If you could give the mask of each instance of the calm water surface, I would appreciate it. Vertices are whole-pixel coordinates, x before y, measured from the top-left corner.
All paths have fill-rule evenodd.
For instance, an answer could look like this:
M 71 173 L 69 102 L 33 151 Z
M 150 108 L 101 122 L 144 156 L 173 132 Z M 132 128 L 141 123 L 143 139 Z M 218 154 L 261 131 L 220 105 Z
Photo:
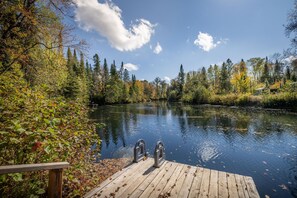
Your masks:
M 165 143 L 166 159 L 187 164 L 244 175 L 252 176 L 255 182 L 261 197 L 267 195 L 271 197 L 297 197 L 297 116 L 273 111 L 219 107 L 198 106 L 175 104 L 161 102 L 156 103 L 118 105 L 104 106 L 100 107 L 91 114 L 91 118 L 106 125 L 105 129 L 97 130 L 102 140 L 101 149 L 101 158 L 132 157 L 134 144 L 140 138 L 145 140 L 148 151 L 152 154 L 156 143 L 159 139 Z

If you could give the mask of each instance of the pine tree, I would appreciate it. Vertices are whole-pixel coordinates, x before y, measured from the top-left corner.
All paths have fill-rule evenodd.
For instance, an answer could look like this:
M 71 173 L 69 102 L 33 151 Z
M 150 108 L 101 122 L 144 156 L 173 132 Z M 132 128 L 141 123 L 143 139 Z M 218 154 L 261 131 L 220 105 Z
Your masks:
M 100 59 L 98 54 L 96 54 L 93 56 L 94 67 L 94 71 L 99 77 L 100 71 Z
M 111 63 L 110 72 L 110 76 L 112 77 L 116 77 L 117 76 L 117 72 L 115 62 L 114 60 L 112 65 Z
M 225 61 L 222 65 L 220 76 L 220 87 L 222 92 L 225 93 L 229 92 L 230 90 L 230 83 L 228 73 L 228 69 L 226 64 Z
M 267 56 L 264 64 L 263 72 L 261 78 L 261 82 L 266 82 L 266 79 L 269 83 L 270 81 L 270 71 L 268 63 L 268 59 Z
M 79 72 L 79 76 L 85 78 L 86 75 L 85 70 L 84 58 L 83 53 L 80 53 L 80 61 Z
M 67 53 L 67 67 L 69 71 L 73 69 L 72 66 L 73 66 L 72 63 L 72 59 L 73 59 L 71 51 L 69 47 L 68 46 Z
M 128 82 L 130 81 L 129 71 L 126 69 L 124 69 L 123 81 L 127 83 Z
M 277 59 L 274 65 L 274 81 L 279 81 L 281 78 L 281 66 L 279 62 L 278 61 Z
M 202 67 L 201 74 L 201 83 L 204 87 L 208 88 L 207 76 L 205 67 Z
M 108 65 L 106 59 L 104 59 L 103 70 L 103 93 L 105 93 L 107 84 L 109 80 L 109 72 Z
M 185 83 L 185 75 L 183 67 L 183 66 L 181 63 L 180 70 L 178 76 L 179 89 L 178 92 L 179 97 L 181 98 L 183 94 L 183 87 Z
M 289 80 L 291 79 L 291 71 L 289 66 L 287 66 L 286 69 L 286 79 Z
M 73 56 L 72 65 L 73 71 L 74 71 L 77 76 L 79 72 L 78 59 L 76 53 L 76 51 L 74 48 Z
M 124 77 L 124 64 L 125 63 L 121 62 L 121 66 L 119 72 L 119 76 L 122 81 Z

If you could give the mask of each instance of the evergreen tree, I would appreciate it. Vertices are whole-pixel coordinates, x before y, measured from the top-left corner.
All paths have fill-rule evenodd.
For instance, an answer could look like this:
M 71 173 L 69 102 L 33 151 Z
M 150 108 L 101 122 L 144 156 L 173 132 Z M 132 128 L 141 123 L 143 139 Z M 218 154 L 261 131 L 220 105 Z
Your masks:
M 85 72 L 85 66 L 83 53 L 80 53 L 80 61 L 79 72 L 79 76 L 85 78 L 86 73 Z
M 156 99 L 159 99 L 160 97 L 160 87 L 161 79 L 158 77 L 157 76 L 154 80 L 155 87 L 156 93 Z
M 179 97 L 181 98 L 183 93 L 183 87 L 185 83 L 185 75 L 184 71 L 183 66 L 181 63 L 180 70 L 178 76 L 179 89 L 178 92 Z
M 216 91 L 219 87 L 220 75 L 220 70 L 218 65 L 216 63 L 214 66 L 214 88 Z
M 231 60 L 231 59 L 228 58 L 226 61 L 226 65 L 228 74 L 229 81 L 230 80 L 232 73 L 233 68 L 233 64 Z
M 230 84 L 228 72 L 227 64 L 224 62 L 222 66 L 220 78 L 220 87 L 222 92 L 225 93 L 229 92 L 231 87 Z
M 130 81 L 129 71 L 126 69 L 124 69 L 123 81 L 127 83 L 128 82 Z
M 121 80 L 124 80 L 124 64 L 125 63 L 121 62 L 121 66 L 119 72 L 119 76 Z
M 74 49 L 72 62 L 72 66 L 73 70 L 77 76 L 79 73 L 78 58 L 77 57 L 76 50 Z
M 71 51 L 69 47 L 68 46 L 67 53 L 67 66 L 68 70 L 72 70 L 73 69 L 72 66 L 73 66 L 72 63 L 72 59 L 73 59 Z
M 109 78 L 109 72 L 108 65 L 106 59 L 104 59 L 103 70 L 103 93 L 105 93 L 107 82 L 108 84 Z
M 93 57 L 94 67 L 94 72 L 97 73 L 95 74 L 99 76 L 100 72 L 100 59 L 98 54 L 95 54 Z
M 204 87 L 208 88 L 207 76 L 205 67 L 202 67 L 201 74 L 201 83 Z
M 212 87 L 214 87 L 214 71 L 212 66 L 211 64 L 207 70 L 207 76 L 209 81 L 209 85 Z
M 281 65 L 278 61 L 277 59 L 274 65 L 274 81 L 279 81 L 281 78 Z
M 110 72 L 110 76 L 113 77 L 117 76 L 117 72 L 115 62 L 114 60 L 112 65 L 111 63 Z
M 261 82 L 266 82 L 266 79 L 269 83 L 270 81 L 270 71 L 268 63 L 268 58 L 266 57 L 264 65 L 263 72 L 261 78 Z
M 291 79 L 291 71 L 289 66 L 287 66 L 286 69 L 286 79 L 289 80 Z

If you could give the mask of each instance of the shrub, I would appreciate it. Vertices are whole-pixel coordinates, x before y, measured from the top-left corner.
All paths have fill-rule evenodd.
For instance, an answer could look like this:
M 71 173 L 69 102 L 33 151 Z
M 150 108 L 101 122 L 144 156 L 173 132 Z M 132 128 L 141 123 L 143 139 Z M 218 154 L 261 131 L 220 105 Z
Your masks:
M 283 108 L 292 109 L 293 111 L 297 111 L 297 93 L 295 92 L 284 92 L 286 93 L 282 93 L 265 95 L 263 99 L 263 106 L 269 108 Z
M 64 184 L 65 189 L 70 189 L 67 196 L 75 196 L 75 193 L 82 193 L 86 190 L 84 185 L 80 185 L 78 181 L 83 180 L 83 176 L 79 176 L 79 172 L 83 172 L 88 168 L 90 151 L 90 146 L 99 140 L 96 136 L 94 125 L 89 122 L 87 109 L 79 102 L 66 100 L 61 97 L 53 98 L 49 98 L 43 93 L 37 90 L 31 89 L 22 77 L 22 73 L 18 71 L 3 73 L 0 77 L 0 109 L 1 113 L 0 118 L 0 165 L 40 163 L 62 161 L 66 161 L 71 164 L 71 168 L 67 169 L 64 174 L 65 177 Z M 47 173 L 25 173 L 0 175 L 0 195 L 15 197 L 24 197 L 24 195 L 32 197 L 40 196 L 45 193 L 45 188 L 47 184 Z

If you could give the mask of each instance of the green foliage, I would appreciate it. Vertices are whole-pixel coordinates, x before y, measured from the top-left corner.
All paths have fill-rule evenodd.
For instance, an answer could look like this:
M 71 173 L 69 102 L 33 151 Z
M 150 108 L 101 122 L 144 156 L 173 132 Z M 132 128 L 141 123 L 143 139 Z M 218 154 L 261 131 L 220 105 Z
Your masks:
M 197 104 L 203 104 L 208 103 L 210 95 L 210 93 L 204 86 L 200 85 L 196 86 L 193 91 L 192 89 L 190 92 L 185 93 L 182 99 L 185 103 L 186 102 Z
M 297 111 L 297 105 L 296 107 L 297 101 L 297 92 L 286 92 L 284 93 L 275 94 L 265 95 L 263 98 L 263 105 L 264 107 L 273 108 L 285 108 L 290 109 L 294 111 Z
M 94 132 L 95 130 L 94 125 L 90 124 L 88 120 L 88 111 L 81 102 L 66 100 L 62 97 L 49 98 L 41 91 L 30 88 L 24 79 L 21 71 L 16 67 L 13 72 L 8 72 L 0 76 L 0 106 L 1 110 L 0 125 L 0 137 L 1 141 L 0 146 L 0 161 L 1 165 L 14 164 L 23 164 L 62 161 L 67 161 L 73 166 L 65 171 L 65 188 L 71 187 L 68 196 L 77 188 L 83 192 L 85 187 L 81 188 L 74 180 L 73 175 L 78 171 L 83 171 L 89 164 L 90 147 L 94 142 L 98 143 L 99 139 Z M 9 174 L 0 178 L 0 194 L 4 195 L 9 193 L 11 197 L 19 197 L 24 195 L 37 196 L 45 193 L 44 189 L 47 184 L 47 173 L 30 173 L 26 174 Z

